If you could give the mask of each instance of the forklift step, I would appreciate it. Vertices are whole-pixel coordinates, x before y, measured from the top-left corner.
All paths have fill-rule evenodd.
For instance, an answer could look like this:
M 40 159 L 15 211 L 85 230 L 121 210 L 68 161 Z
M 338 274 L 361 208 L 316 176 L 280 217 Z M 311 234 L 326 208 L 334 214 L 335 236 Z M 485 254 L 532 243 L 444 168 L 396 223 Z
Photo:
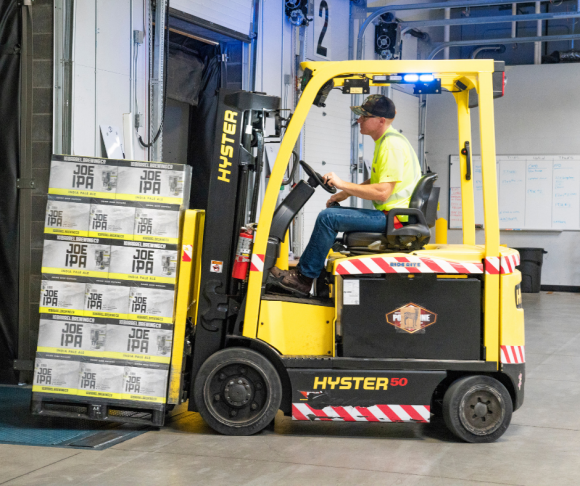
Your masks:
M 138 404 L 122 401 L 118 404 L 113 404 L 109 402 L 74 400 L 42 396 L 37 393 L 33 393 L 31 408 L 32 414 L 56 417 L 81 418 L 93 420 L 160 426 L 164 424 L 165 413 L 163 404 Z

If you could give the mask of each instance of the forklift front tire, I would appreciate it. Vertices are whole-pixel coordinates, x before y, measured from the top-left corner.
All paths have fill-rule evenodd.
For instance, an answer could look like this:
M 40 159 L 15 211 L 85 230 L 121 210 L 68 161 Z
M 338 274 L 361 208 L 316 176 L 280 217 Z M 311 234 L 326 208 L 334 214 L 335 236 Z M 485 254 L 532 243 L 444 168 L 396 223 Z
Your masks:
M 512 399 L 504 385 L 492 377 L 480 375 L 463 377 L 457 380 L 449 387 L 444 396 L 443 403 L 443 416 L 448 429 L 461 439 L 471 443 L 487 443 L 496 441 L 507 429 L 510 423 L 513 409 Z
M 274 419 L 279 409 L 282 396 L 282 384 L 276 369 L 264 356 L 252 350 L 238 347 L 220 350 L 208 358 L 201 367 L 196 378 L 194 388 L 194 399 L 200 413 L 204 419 L 213 429 L 222 434 L 239 436 L 256 434 L 268 426 Z

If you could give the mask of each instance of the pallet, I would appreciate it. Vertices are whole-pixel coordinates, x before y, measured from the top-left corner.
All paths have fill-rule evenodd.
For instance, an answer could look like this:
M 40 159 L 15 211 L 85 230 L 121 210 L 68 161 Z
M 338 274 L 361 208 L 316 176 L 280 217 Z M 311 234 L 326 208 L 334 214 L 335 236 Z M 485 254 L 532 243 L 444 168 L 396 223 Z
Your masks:
M 165 406 L 160 404 L 141 404 L 130 401 L 120 401 L 116 402 L 93 399 L 89 400 L 69 399 L 37 393 L 33 393 L 31 404 L 31 412 L 35 415 L 39 415 L 55 417 L 80 418 L 111 422 L 117 422 L 158 426 L 163 426 L 165 417 Z

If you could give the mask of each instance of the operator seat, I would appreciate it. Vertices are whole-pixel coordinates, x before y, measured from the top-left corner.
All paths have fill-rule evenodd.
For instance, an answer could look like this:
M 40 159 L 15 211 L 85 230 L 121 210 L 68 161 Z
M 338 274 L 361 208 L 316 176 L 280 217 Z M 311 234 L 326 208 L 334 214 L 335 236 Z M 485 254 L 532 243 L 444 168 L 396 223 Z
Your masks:
M 381 233 L 361 232 L 353 232 L 345 233 L 342 242 L 348 252 L 355 253 L 372 253 L 390 251 L 412 251 L 420 249 L 429 242 L 431 234 L 429 229 L 435 225 L 440 188 L 432 186 L 439 176 L 435 173 L 428 173 L 420 178 L 411 196 L 409 208 L 395 208 L 389 211 L 385 232 Z M 403 228 L 395 229 L 394 216 L 408 216 L 408 222 L 403 223 Z

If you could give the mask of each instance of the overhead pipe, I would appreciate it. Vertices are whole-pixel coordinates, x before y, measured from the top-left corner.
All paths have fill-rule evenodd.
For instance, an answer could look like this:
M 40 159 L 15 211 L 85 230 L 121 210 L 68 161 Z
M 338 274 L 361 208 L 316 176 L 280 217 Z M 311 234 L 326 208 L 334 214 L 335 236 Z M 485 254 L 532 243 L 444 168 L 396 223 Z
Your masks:
M 499 46 L 483 46 L 475 49 L 472 54 L 471 57 L 472 59 L 476 59 L 477 56 L 480 52 L 485 51 L 499 51 L 500 53 L 505 52 L 505 46 L 501 45 L 497 45 Z
M 398 23 L 402 28 L 402 35 L 413 29 L 435 27 L 440 26 L 463 25 L 486 24 L 507 23 L 512 22 L 512 37 L 515 37 L 514 23 L 518 22 L 540 20 L 561 20 L 571 18 L 576 18 L 580 17 L 580 12 L 565 13 L 551 12 L 553 13 L 535 14 L 527 14 L 506 16 L 506 15 L 499 16 L 477 17 L 464 18 L 444 19 L 421 21 L 402 21 Z
M 446 47 L 470 46 L 477 45 L 510 44 L 517 43 L 544 42 L 563 41 L 567 41 L 576 39 L 580 39 L 580 33 L 578 34 L 574 34 L 554 36 L 524 37 L 515 38 L 493 39 L 458 41 L 454 41 L 447 43 L 442 43 L 433 49 L 427 58 L 428 60 L 432 60 L 438 53 Z
M 490 0 L 486 1 L 482 0 L 454 0 L 446 2 L 441 2 L 426 4 L 395 5 L 382 7 L 375 7 L 367 8 L 367 11 L 372 12 L 361 26 L 357 38 L 357 53 L 356 60 L 362 59 L 363 50 L 362 49 L 362 40 L 369 25 L 378 17 L 388 12 L 414 10 L 433 10 L 449 8 L 456 8 L 499 5 L 503 5 L 507 2 L 504 0 Z M 512 3 L 529 3 L 529 0 L 516 0 Z

